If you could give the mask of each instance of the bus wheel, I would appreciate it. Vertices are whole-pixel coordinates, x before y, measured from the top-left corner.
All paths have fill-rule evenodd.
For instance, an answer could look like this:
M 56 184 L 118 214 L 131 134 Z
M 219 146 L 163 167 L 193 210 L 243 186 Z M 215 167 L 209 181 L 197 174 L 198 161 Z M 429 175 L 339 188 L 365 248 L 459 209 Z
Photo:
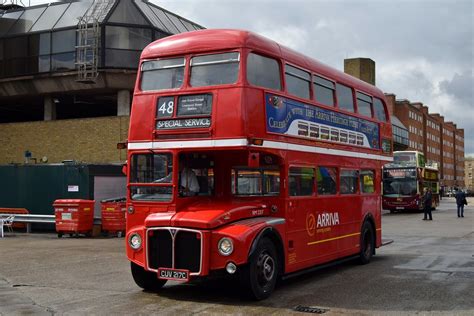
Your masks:
M 135 282 L 138 286 L 142 288 L 146 291 L 156 291 L 162 288 L 168 280 L 162 280 L 157 278 L 157 274 L 152 272 L 147 271 L 143 268 L 135 263 L 131 262 L 131 270 L 133 278 Z
M 365 264 L 369 263 L 373 254 L 374 250 L 375 241 L 374 240 L 374 235 L 372 227 L 370 223 L 366 221 L 363 226 L 362 228 L 361 235 L 361 246 L 360 251 L 359 260 L 361 264 Z
M 241 275 L 241 284 L 250 291 L 247 292 L 252 299 L 261 300 L 268 298 L 274 290 L 279 272 L 279 268 L 278 259 L 275 247 L 272 241 L 266 237 L 259 241 L 259 242 L 255 251 L 251 256 L 247 265 L 242 268 Z

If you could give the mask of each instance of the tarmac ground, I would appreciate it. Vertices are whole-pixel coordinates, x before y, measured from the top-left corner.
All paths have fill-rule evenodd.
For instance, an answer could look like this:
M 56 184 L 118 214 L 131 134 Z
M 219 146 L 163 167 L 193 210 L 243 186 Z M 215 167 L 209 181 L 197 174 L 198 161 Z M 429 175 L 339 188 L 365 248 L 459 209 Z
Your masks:
M 470 199 L 463 218 L 457 218 L 454 198 L 444 198 L 437 210 L 433 212 L 433 221 L 422 221 L 422 213 L 403 212 L 391 214 L 383 211 L 383 239 L 393 239 L 394 243 L 380 248 L 370 264 L 361 266 L 354 262 L 348 262 L 282 281 L 269 299 L 259 302 L 244 300 L 236 285 L 228 280 L 215 280 L 194 284 L 168 283 L 160 293 L 145 292 L 136 286 L 131 276 L 129 263 L 125 256 L 125 238 L 57 238 L 56 234 L 15 232 L 0 240 L 0 315 L 30 314 L 41 315 L 68 314 L 158 314 L 162 315 L 221 314 L 256 315 L 266 314 L 285 315 L 305 315 L 293 309 L 298 305 L 321 308 L 325 315 L 390 315 L 411 314 L 474 315 L 474 199 Z

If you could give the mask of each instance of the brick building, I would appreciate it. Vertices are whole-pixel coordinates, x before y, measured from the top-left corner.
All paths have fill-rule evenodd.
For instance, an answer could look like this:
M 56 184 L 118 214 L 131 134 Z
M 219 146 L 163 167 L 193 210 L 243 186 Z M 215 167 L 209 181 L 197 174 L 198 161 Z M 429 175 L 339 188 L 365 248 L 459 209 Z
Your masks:
M 441 185 L 447 188 L 460 187 L 464 187 L 464 130 L 459 128 L 452 122 L 445 122 L 444 117 L 437 113 L 429 113 L 428 107 L 419 102 L 411 102 L 407 100 L 396 100 L 394 94 L 387 94 L 387 100 L 390 105 L 388 108 L 394 110 L 391 114 L 395 116 L 407 127 L 409 136 L 409 142 L 407 150 L 417 150 L 423 152 L 426 158 L 427 162 L 437 164 L 440 171 Z
M 465 186 L 464 145 L 464 129 L 458 129 L 455 123 L 451 122 L 445 122 L 444 117 L 437 113 L 429 113 L 429 107 L 420 102 L 411 102 L 405 99 L 396 100 L 396 94 L 386 94 L 387 106 L 392 118 L 393 142 L 394 150 L 416 150 L 424 153 L 427 162 L 437 164 L 440 171 L 440 184 L 447 189 Z M 371 84 L 375 85 L 375 62 L 366 58 L 354 58 L 344 60 L 344 71 L 349 74 Z
M 199 25 L 174 14 L 145 0 L 66 0 L 58 2 L 28 7 L 17 6 L 26 1 L 1 1 L 0 8 L 0 134 L 0 164 L 25 162 L 25 151 L 31 152 L 34 159 L 53 163 L 70 160 L 98 163 L 123 162 L 126 158 L 126 150 L 116 150 L 116 144 L 127 139 L 131 101 L 141 50 L 152 41 L 174 34 L 202 29 Z
M 465 160 L 464 164 L 465 174 L 465 187 L 472 192 L 474 192 L 474 157 L 467 157 Z

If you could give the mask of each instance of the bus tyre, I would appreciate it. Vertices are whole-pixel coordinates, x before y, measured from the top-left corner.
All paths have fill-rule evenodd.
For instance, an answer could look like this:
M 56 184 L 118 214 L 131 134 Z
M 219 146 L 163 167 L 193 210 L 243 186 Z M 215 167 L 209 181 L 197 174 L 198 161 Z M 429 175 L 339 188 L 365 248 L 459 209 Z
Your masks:
M 251 298 L 257 300 L 262 300 L 268 298 L 274 290 L 279 273 L 279 266 L 277 254 L 275 246 L 271 240 L 267 238 L 262 238 L 258 243 L 254 253 L 250 257 L 248 263 L 243 268 L 240 275 L 241 283 L 250 297 Z
M 157 291 L 163 287 L 168 280 L 164 280 L 158 279 L 157 274 L 152 272 L 147 271 L 142 267 L 132 262 L 131 263 L 131 270 L 133 278 L 136 284 L 140 287 L 146 291 Z
M 369 222 L 366 221 L 363 226 L 361 232 L 361 241 L 359 260 L 361 264 L 365 264 L 369 263 L 374 252 L 375 246 L 374 234 L 372 226 Z

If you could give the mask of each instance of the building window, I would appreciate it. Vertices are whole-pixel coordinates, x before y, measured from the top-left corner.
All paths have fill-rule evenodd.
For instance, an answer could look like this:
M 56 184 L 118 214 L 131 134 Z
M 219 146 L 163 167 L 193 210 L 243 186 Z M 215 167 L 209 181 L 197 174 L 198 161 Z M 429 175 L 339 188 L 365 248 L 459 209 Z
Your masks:
M 135 68 L 138 66 L 141 50 L 152 41 L 152 33 L 151 29 L 131 27 L 107 26 L 106 28 L 105 43 L 106 48 L 105 57 L 105 66 L 113 68 Z
M 106 29 L 106 48 L 122 49 L 133 50 L 141 50 L 152 41 L 152 33 L 151 29 L 131 27 L 107 26 Z

